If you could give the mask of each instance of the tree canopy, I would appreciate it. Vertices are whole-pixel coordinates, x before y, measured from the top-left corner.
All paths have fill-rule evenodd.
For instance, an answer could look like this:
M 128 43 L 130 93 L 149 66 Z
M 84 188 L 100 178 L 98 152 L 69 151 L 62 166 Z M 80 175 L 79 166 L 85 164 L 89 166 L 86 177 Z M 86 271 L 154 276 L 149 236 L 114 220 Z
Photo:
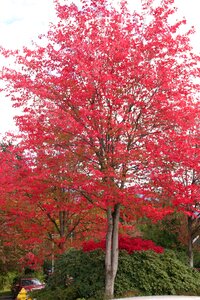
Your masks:
M 42 43 L 30 49 L 24 47 L 23 52 L 2 49 L 2 55 L 14 57 L 18 67 L 14 69 L 4 67 L 1 78 L 7 82 L 6 93 L 12 96 L 13 105 L 23 110 L 22 115 L 16 117 L 16 122 L 19 128 L 19 134 L 16 138 L 20 141 L 19 148 L 24 158 L 22 162 L 25 173 L 21 174 L 17 168 L 17 176 L 23 176 L 20 184 L 16 187 L 16 182 L 9 178 L 18 193 L 18 208 L 26 202 L 33 207 L 32 213 L 38 213 L 42 231 L 51 235 L 55 228 L 60 235 L 58 246 L 66 242 L 77 224 L 82 232 L 88 232 L 93 222 L 95 238 L 106 237 L 106 295 L 112 297 L 114 289 L 114 281 L 118 266 L 118 232 L 132 227 L 137 217 L 146 216 L 156 221 L 174 210 L 175 206 L 185 205 L 188 201 L 187 193 L 183 195 L 180 180 L 187 169 L 195 167 L 199 156 L 198 123 L 197 117 L 199 110 L 198 100 L 199 86 L 197 82 L 199 74 L 199 57 L 193 53 L 190 43 L 190 32 L 180 33 L 185 20 L 172 22 L 170 18 L 175 14 L 174 0 L 162 0 L 157 6 L 153 0 L 142 0 L 142 12 L 130 12 L 125 1 L 121 1 L 117 9 L 109 0 L 82 1 L 79 6 L 73 3 L 62 4 L 55 0 L 58 19 L 57 24 L 52 24 L 46 36 L 41 36 Z M 196 193 L 198 187 L 197 180 L 189 190 Z M 197 200 L 196 196 L 190 198 L 190 206 Z M 195 135 L 191 134 L 196 127 Z M 184 185 L 188 192 L 188 184 Z M 83 240 L 87 235 L 82 235 Z

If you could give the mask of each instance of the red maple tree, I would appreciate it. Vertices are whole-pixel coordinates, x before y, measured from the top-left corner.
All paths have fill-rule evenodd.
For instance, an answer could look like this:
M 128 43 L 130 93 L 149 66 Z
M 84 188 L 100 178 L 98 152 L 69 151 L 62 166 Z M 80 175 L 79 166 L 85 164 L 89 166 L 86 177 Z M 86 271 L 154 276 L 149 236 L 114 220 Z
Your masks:
M 21 147 L 25 153 L 31 170 L 37 170 L 32 186 L 36 193 L 47 184 L 50 188 L 57 182 L 59 188 L 77 194 L 86 209 L 102 209 L 107 217 L 105 269 L 106 267 L 106 282 L 105 295 L 112 298 L 114 290 L 114 282 L 118 266 L 118 236 L 120 217 L 129 220 L 134 219 L 137 214 L 145 214 L 152 218 L 158 219 L 171 210 L 156 197 L 151 178 L 156 166 L 155 156 L 159 146 L 160 152 L 166 145 L 166 140 L 174 141 L 181 130 L 184 134 L 188 128 L 187 119 L 195 112 L 190 102 L 198 87 L 194 81 L 198 74 L 198 57 L 193 54 L 189 42 L 189 33 L 180 34 L 179 29 L 186 21 L 181 21 L 173 24 L 168 20 L 175 12 L 172 0 L 162 0 L 160 5 L 156 6 L 153 0 L 142 1 L 142 13 L 129 12 L 125 1 L 121 1 L 119 8 L 114 8 L 108 0 L 81 1 L 80 7 L 74 4 L 62 5 L 55 0 L 58 18 L 57 25 L 52 25 L 46 37 L 41 37 L 44 42 L 43 46 L 35 45 L 33 49 L 24 48 L 22 53 L 2 50 L 2 54 L 15 56 L 19 70 L 4 69 L 3 78 L 8 82 L 7 91 L 12 94 L 14 105 L 23 108 L 23 114 L 15 119 L 20 130 Z M 50 202 L 49 209 L 55 210 L 55 203 Z M 70 208 L 76 203 L 76 199 L 69 203 Z M 80 210 L 76 204 L 77 215 Z M 158 172 L 159 178 L 164 175 Z

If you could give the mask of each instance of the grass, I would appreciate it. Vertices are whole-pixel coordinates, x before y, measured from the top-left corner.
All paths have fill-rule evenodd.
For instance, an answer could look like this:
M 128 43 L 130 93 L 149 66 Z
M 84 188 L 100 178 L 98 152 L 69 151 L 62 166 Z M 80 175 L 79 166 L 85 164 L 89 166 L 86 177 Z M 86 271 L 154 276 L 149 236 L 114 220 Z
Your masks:
M 11 294 L 10 290 L 5 290 L 7 291 L 0 291 L 0 296 L 7 296 L 11 295 Z

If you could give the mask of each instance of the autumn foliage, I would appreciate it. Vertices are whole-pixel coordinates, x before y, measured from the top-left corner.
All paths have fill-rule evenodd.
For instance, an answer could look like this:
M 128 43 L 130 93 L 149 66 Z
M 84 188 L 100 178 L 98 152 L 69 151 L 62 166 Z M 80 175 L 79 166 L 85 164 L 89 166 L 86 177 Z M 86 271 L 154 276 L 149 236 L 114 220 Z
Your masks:
M 155 245 L 155 244 L 153 241 L 149 240 L 145 240 L 141 238 L 132 238 L 128 236 L 124 237 L 123 236 L 119 236 L 119 249 L 121 250 L 125 250 L 130 254 L 135 251 L 144 251 L 151 250 L 157 253 L 163 253 L 164 249 L 160 246 Z M 96 250 L 94 249 L 101 249 L 105 250 L 106 246 L 106 240 L 103 240 L 99 242 L 92 241 L 84 242 L 83 245 L 83 250 L 84 252 Z
M 31 221 L 34 225 L 32 233 L 37 240 L 40 230 L 50 244 L 54 243 L 59 251 L 63 251 L 72 244 L 77 247 L 89 236 L 93 234 L 95 239 L 106 238 L 106 292 L 109 297 L 113 295 L 114 283 L 118 265 L 118 239 L 119 227 L 132 228 L 138 219 L 144 216 L 156 221 L 176 209 L 189 213 L 187 208 L 196 205 L 199 192 L 198 183 L 199 167 L 197 168 L 199 156 L 199 125 L 198 121 L 199 107 L 199 56 L 193 53 L 190 43 L 190 35 L 193 31 L 184 31 L 185 20 L 173 21 L 176 11 L 173 0 L 163 0 L 158 4 L 152 0 L 141 0 L 141 11 L 130 12 L 125 1 L 121 1 L 116 9 L 111 1 L 103 0 L 80 1 L 80 6 L 70 3 L 63 4 L 55 0 L 58 19 L 56 24 L 52 24 L 46 35 L 40 37 L 42 43 L 34 44 L 32 48 L 24 47 L 22 51 L 1 50 L 3 57 L 15 59 L 17 68 L 4 67 L 1 78 L 7 83 L 4 91 L 12 99 L 14 107 L 19 107 L 23 112 L 15 118 L 20 133 L 12 138 L 13 142 L 17 143 L 23 158 L 20 162 L 22 166 L 16 169 L 10 168 L 10 176 L 6 176 L 4 193 L 10 195 L 11 188 L 17 195 L 17 200 L 13 214 L 19 216 L 19 220 L 25 220 L 25 213 L 20 213 L 21 207 L 30 208 Z M 27 229 L 27 223 L 22 221 L 20 230 Z M 5 200 L 2 196 L 2 204 L 6 210 Z M 2 163 L 1 173 L 4 167 Z M 189 183 L 188 179 L 194 179 Z

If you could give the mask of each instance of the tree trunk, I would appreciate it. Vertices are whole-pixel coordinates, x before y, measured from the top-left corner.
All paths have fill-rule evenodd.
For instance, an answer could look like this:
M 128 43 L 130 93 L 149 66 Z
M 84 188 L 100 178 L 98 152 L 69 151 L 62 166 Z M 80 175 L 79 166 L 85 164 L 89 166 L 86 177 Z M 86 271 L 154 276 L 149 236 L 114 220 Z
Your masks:
M 190 267 L 193 267 L 194 263 L 193 262 L 193 244 L 192 229 L 192 225 L 193 221 L 192 217 L 189 217 L 188 215 L 188 255 L 189 263 Z
M 63 238 L 65 237 L 66 233 L 66 212 L 64 211 L 60 211 L 59 214 L 59 221 L 60 233 L 60 237 Z M 59 248 L 63 250 L 64 250 L 64 243 L 62 242 L 60 243 L 59 244 Z
M 65 229 L 66 223 L 65 225 L 66 221 L 66 213 L 65 211 L 61 211 L 59 212 L 59 216 L 60 232 L 60 237 L 64 237 L 65 236 L 65 232 L 66 228 Z
M 108 226 L 106 240 L 106 247 L 105 268 L 105 298 L 108 299 L 112 299 L 114 294 L 114 284 L 116 275 L 118 268 L 118 256 L 119 252 L 118 245 L 118 233 L 119 223 L 120 205 L 116 204 L 114 208 L 113 213 L 111 208 L 108 208 L 107 215 Z

